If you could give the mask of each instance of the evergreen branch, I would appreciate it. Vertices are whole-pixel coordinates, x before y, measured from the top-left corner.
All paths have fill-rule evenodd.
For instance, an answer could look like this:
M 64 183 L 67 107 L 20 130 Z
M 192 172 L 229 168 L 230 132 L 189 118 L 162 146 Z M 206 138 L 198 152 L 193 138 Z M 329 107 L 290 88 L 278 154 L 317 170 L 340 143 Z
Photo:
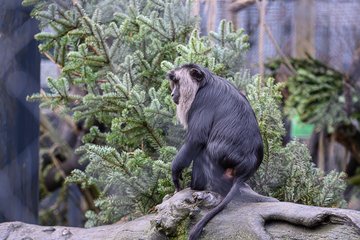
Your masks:
M 172 119 L 174 115 L 171 113 L 164 111 L 157 110 L 147 109 L 146 111 L 151 113 L 155 113 L 155 114 L 159 115 Z
M 143 17 L 144 16 L 139 16 L 137 19 L 142 23 L 144 24 L 152 30 L 154 31 L 164 38 L 168 41 L 172 41 L 170 40 L 172 39 L 167 36 L 162 32 L 154 26 L 153 25 L 153 24 L 147 21 L 148 20 Z M 161 24 L 161 21 L 160 22 Z
M 58 19 L 45 13 L 41 13 L 41 12 L 36 15 L 38 17 L 42 17 L 42 18 L 50 20 L 52 22 L 58 23 L 60 25 L 64 26 L 68 28 L 73 28 L 77 27 L 73 25 L 68 23 L 68 22 L 61 19 Z
M 170 30 L 172 38 L 172 41 L 175 41 L 176 37 L 176 32 L 175 25 L 172 12 L 170 6 L 169 8 L 168 12 L 169 10 L 170 26 Z
M 54 60 L 54 59 L 48 52 L 44 52 L 41 54 L 43 54 L 53 63 L 60 69 L 62 69 L 62 66 Z
M 150 135 L 155 141 L 157 145 L 159 148 L 163 147 L 162 141 L 157 137 L 153 129 L 149 126 L 147 122 L 143 122 L 143 126 L 146 128 Z
M 100 39 L 100 42 L 103 49 L 104 50 L 107 61 L 109 64 L 112 71 L 115 72 L 115 69 L 114 64 L 111 59 L 111 57 L 109 51 L 108 45 L 106 44 L 105 39 L 102 33 L 101 27 L 97 24 L 95 24 L 95 28 Z
M 58 13 L 65 19 L 69 22 L 71 22 L 71 19 L 67 18 L 69 17 L 65 15 L 67 14 L 64 13 L 64 11 L 57 9 Z M 76 23 L 75 25 L 71 25 L 75 27 L 76 27 Z
M 150 200 L 153 201 L 153 197 L 158 187 L 158 185 L 160 177 L 160 173 L 158 173 L 156 178 L 155 179 L 155 183 L 152 189 L 150 194 L 151 198 L 148 198 L 145 204 L 146 207 L 149 204 Z M 154 203 L 156 204 L 155 201 Z

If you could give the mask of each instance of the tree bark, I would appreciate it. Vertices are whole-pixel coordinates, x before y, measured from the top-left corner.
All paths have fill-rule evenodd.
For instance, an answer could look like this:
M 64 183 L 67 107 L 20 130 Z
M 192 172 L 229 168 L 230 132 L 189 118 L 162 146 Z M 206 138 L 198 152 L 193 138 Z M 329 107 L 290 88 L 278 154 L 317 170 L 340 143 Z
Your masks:
M 269 239 L 328 239 L 340 239 L 344 240 L 359 239 L 360 235 L 360 212 L 352 210 L 307 206 L 293 203 L 283 202 L 256 194 L 250 188 L 246 187 L 240 190 L 241 194 L 230 203 L 227 208 L 210 221 L 202 232 L 201 239 L 240 239 L 244 240 Z M 67 227 L 51 227 L 39 226 L 17 222 L 13 222 L 0 224 L 0 239 L 50 239 L 57 240 L 68 239 L 72 240 L 83 239 L 147 239 L 151 240 L 174 239 L 186 239 L 188 230 L 205 213 L 220 202 L 221 198 L 218 194 L 206 191 L 199 192 L 186 189 L 177 193 L 156 207 L 158 213 L 145 216 L 126 223 L 120 223 L 87 229 Z

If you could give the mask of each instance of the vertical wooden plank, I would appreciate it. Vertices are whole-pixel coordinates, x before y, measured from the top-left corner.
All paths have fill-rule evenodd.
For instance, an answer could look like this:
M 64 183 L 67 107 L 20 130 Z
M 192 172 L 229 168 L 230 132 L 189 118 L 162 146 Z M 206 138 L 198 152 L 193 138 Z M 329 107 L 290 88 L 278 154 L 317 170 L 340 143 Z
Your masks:
M 195 16 L 200 16 L 200 4 L 201 6 L 200 0 L 193 0 L 192 5 L 192 14 Z
M 216 0 L 214 1 L 206 1 L 206 6 L 207 12 L 206 10 L 207 20 L 207 33 L 209 33 L 211 31 L 216 31 L 216 12 L 217 2 Z
M 315 28 L 315 7 L 314 0 L 298 0 L 295 4 L 295 50 L 295 57 L 302 58 L 306 57 L 306 52 L 312 56 L 316 55 L 315 54 L 314 34 Z
M 264 48 L 265 40 L 264 42 L 265 34 L 265 23 L 267 0 L 262 0 L 264 1 L 259 2 L 259 38 L 258 53 L 259 61 L 258 59 L 259 67 L 259 74 L 261 78 L 262 82 L 263 81 L 265 73 L 264 56 Z
M 27 96 L 39 91 L 40 83 L 40 56 L 37 48 L 37 44 L 33 37 L 37 30 L 37 22 L 29 17 L 30 10 L 26 9 L 21 6 L 21 0 L 5 0 L 1 6 L 0 15 L 1 22 L 0 25 L 0 50 L 1 54 L 0 63 L 1 67 L 0 72 L 0 182 L 0 222 L 17 220 L 32 223 L 37 223 L 38 215 L 38 163 L 39 159 L 38 155 L 39 149 L 38 143 L 39 129 L 39 109 L 37 103 L 30 103 L 25 100 Z
M 231 3 L 234 1 L 230 0 L 217 0 L 216 3 L 216 26 L 219 26 L 220 21 L 223 19 L 234 22 L 233 23 L 235 27 L 236 25 L 236 14 L 235 12 L 231 10 Z

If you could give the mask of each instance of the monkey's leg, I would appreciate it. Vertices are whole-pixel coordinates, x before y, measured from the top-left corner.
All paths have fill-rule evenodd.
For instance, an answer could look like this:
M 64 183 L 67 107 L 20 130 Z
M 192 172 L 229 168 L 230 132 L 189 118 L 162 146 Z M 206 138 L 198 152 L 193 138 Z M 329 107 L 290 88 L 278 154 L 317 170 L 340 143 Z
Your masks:
M 207 181 L 207 177 L 205 173 L 206 156 L 204 151 L 200 155 L 199 153 L 199 157 L 193 161 L 192 173 L 191 186 L 190 184 L 191 189 L 201 191 L 206 189 Z
M 209 179 L 210 183 L 210 190 L 211 190 L 220 194 L 224 196 L 229 192 L 233 184 L 233 177 L 229 177 L 226 175 L 229 168 L 225 169 L 217 164 L 213 164 L 215 165 L 211 168 L 211 178 Z

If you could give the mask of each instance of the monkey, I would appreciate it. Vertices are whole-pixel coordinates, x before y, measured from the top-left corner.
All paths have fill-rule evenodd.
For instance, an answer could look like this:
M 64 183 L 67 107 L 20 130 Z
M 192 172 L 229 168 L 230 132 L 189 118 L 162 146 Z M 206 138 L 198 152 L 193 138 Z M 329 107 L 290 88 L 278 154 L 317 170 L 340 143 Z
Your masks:
M 258 123 L 254 112 L 245 96 L 227 80 L 214 74 L 205 67 L 192 63 L 188 63 L 169 71 L 167 77 L 170 82 L 171 96 L 173 101 L 176 105 L 176 116 L 186 130 L 185 141 L 171 164 L 172 180 L 177 192 L 181 190 L 180 181 L 182 177 L 182 171 L 192 163 L 192 167 L 190 188 L 194 190 L 209 190 L 220 193 L 224 197 L 221 203 L 204 216 L 190 231 L 189 240 L 195 240 L 199 238 L 204 227 L 212 218 L 222 211 L 238 192 L 240 187 L 252 176 L 259 167 L 263 158 L 263 143 Z

